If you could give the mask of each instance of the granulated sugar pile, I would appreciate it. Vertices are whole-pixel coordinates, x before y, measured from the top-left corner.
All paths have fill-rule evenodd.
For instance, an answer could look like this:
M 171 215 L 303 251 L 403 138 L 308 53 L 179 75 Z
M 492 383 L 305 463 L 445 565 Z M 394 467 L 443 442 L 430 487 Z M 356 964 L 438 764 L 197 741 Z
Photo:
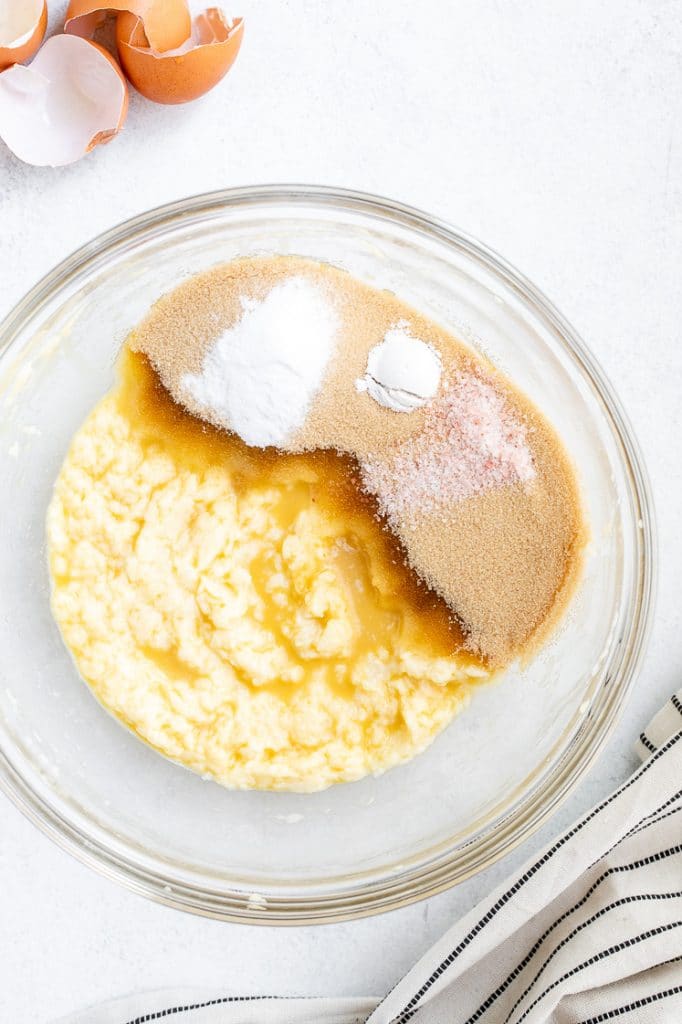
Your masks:
M 323 292 L 305 277 L 291 277 L 275 286 L 261 302 L 241 295 L 242 315 L 236 324 L 222 333 L 205 356 L 200 374 L 185 374 L 181 383 L 190 398 L 219 425 L 235 432 L 248 444 L 255 447 L 280 446 L 303 424 L 311 402 L 322 382 L 328 363 L 334 352 L 338 327 L 338 316 Z
M 366 487 L 378 497 L 383 511 L 392 522 L 417 515 L 437 513 L 446 516 L 450 505 L 491 489 L 529 483 L 535 476 L 532 454 L 526 440 L 526 425 L 513 413 L 505 399 L 491 384 L 471 373 L 457 373 L 442 395 L 430 405 L 422 432 L 397 445 L 395 453 L 361 460 L 362 479 Z
M 400 542 L 410 568 L 456 615 L 471 650 L 491 664 L 504 665 L 549 633 L 576 587 L 586 534 L 574 470 L 555 431 L 535 407 L 485 359 L 391 293 L 371 287 L 336 268 L 296 257 L 255 257 L 235 261 L 196 276 L 159 301 L 128 342 L 146 355 L 173 397 L 191 413 L 237 433 L 250 445 L 292 452 L 334 448 L 357 459 L 359 483 L 377 504 L 377 514 Z

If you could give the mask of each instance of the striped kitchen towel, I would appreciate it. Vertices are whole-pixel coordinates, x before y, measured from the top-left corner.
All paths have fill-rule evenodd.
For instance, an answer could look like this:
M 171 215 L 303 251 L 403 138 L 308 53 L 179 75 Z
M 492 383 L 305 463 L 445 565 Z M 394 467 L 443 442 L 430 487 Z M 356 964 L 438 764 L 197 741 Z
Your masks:
M 595 1024 L 610 1021 L 626 1024 L 682 1024 L 682 690 L 671 699 L 641 735 L 637 748 L 645 763 L 620 788 L 592 810 L 449 931 L 409 973 L 369 1017 L 368 1024 L 551 1024 Z
M 62 1018 L 53 1024 L 164 1024 L 363 1024 L 377 1003 L 376 999 L 352 999 L 293 998 L 258 996 L 227 996 L 221 991 L 193 988 L 164 990 L 115 1000 L 97 1008 L 91 1008 L 80 1013 Z
M 674 694 L 652 720 L 647 727 L 641 734 L 635 746 L 636 751 L 641 760 L 645 761 L 663 745 L 677 732 L 682 728 L 682 690 Z
M 61 1024 L 131 1024 L 167 1020 L 169 1024 L 382 1024 L 540 1024 L 682 1024 L 682 691 L 678 692 L 641 735 L 636 747 L 644 763 L 620 788 L 582 818 L 443 936 L 383 1000 L 237 999 L 216 993 L 172 999 L 149 995 L 65 1019 Z

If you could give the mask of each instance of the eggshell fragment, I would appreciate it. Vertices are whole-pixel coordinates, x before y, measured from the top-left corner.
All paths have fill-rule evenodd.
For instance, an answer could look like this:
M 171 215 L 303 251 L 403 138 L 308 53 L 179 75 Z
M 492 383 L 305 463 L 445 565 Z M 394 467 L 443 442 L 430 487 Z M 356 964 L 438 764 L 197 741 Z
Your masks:
M 127 113 L 128 99 L 127 83 L 113 58 L 95 43 L 74 36 L 58 35 L 50 38 L 40 50 L 30 66 L 16 65 L 0 73 L 0 137 L 20 160 L 38 166 L 60 166 L 74 162 L 98 145 L 109 141 L 122 127 Z
M 47 23 L 47 8 L 45 0 L 0 0 L 0 71 L 14 64 L 29 60 L 38 49 L 45 34 Z
M 90 39 L 108 15 L 126 12 L 141 20 L 150 46 L 154 49 L 163 52 L 182 45 L 190 36 L 192 28 L 190 11 L 186 0 L 70 0 L 65 21 L 65 32 Z
M 116 37 L 120 62 L 129 80 L 142 95 L 158 103 L 177 104 L 193 100 L 209 91 L 224 77 L 236 59 L 243 37 L 243 19 L 239 18 L 230 23 L 218 8 L 209 8 L 193 20 L 191 36 L 180 46 L 168 52 L 160 53 L 151 45 L 143 21 L 128 14 L 120 14 L 117 20 Z

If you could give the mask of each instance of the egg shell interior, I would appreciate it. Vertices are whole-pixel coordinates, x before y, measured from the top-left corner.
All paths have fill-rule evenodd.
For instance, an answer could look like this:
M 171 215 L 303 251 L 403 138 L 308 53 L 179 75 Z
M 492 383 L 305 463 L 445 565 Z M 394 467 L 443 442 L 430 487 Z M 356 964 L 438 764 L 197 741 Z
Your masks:
M 44 4 L 43 0 L 5 0 L 0 3 L 0 48 L 19 48 L 29 42 L 42 16 Z
M 127 105 L 127 87 L 120 73 L 100 48 L 78 36 L 58 35 L 49 39 L 40 50 L 30 66 L 14 65 L 0 75 L 0 135 L 15 155 L 26 162 L 40 166 L 61 166 L 77 160 L 97 143 L 99 134 L 115 132 L 120 127 Z

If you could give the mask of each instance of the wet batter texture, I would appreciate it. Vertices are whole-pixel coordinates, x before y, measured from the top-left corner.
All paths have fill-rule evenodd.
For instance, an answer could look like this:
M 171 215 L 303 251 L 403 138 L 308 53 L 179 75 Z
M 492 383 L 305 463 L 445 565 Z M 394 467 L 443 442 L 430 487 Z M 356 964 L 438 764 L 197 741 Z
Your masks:
M 174 405 L 143 357 L 127 354 L 119 387 L 100 403 L 76 434 L 57 482 L 47 521 L 54 614 L 82 675 L 103 704 L 148 743 L 167 756 L 232 788 L 312 790 L 384 770 L 420 752 L 468 701 L 471 687 L 490 673 L 462 648 L 462 635 L 444 603 L 415 579 L 394 539 L 378 524 L 374 502 L 359 499 L 350 461 L 328 451 L 309 455 L 269 455 L 251 450 L 234 437 L 206 427 Z
M 157 304 L 123 349 L 117 386 L 92 412 L 73 440 L 55 487 L 47 524 L 54 615 L 81 674 L 104 705 L 146 742 L 165 755 L 230 787 L 310 791 L 388 769 L 422 751 L 467 703 L 474 687 L 545 637 L 565 607 L 578 577 L 584 530 L 574 472 L 550 425 L 490 364 L 392 295 L 377 291 L 334 268 L 291 257 L 237 261 L 192 279 Z M 182 387 L 188 374 L 198 374 L 213 341 L 242 315 L 245 299 L 254 303 L 291 275 L 306 277 L 323 290 L 339 316 L 341 342 L 301 429 L 280 449 L 251 447 L 215 424 Z M 442 389 L 428 408 L 401 415 L 380 407 L 353 385 L 366 368 L 368 351 L 398 322 L 438 350 L 443 366 Z M 469 411 L 486 416 L 496 444 L 513 448 L 519 479 L 507 480 L 495 459 L 481 462 Z M 442 451 L 457 442 L 467 459 L 460 481 L 441 487 Z M 487 475 L 481 490 L 461 491 L 479 464 Z M 401 475 L 413 492 L 394 486 Z

